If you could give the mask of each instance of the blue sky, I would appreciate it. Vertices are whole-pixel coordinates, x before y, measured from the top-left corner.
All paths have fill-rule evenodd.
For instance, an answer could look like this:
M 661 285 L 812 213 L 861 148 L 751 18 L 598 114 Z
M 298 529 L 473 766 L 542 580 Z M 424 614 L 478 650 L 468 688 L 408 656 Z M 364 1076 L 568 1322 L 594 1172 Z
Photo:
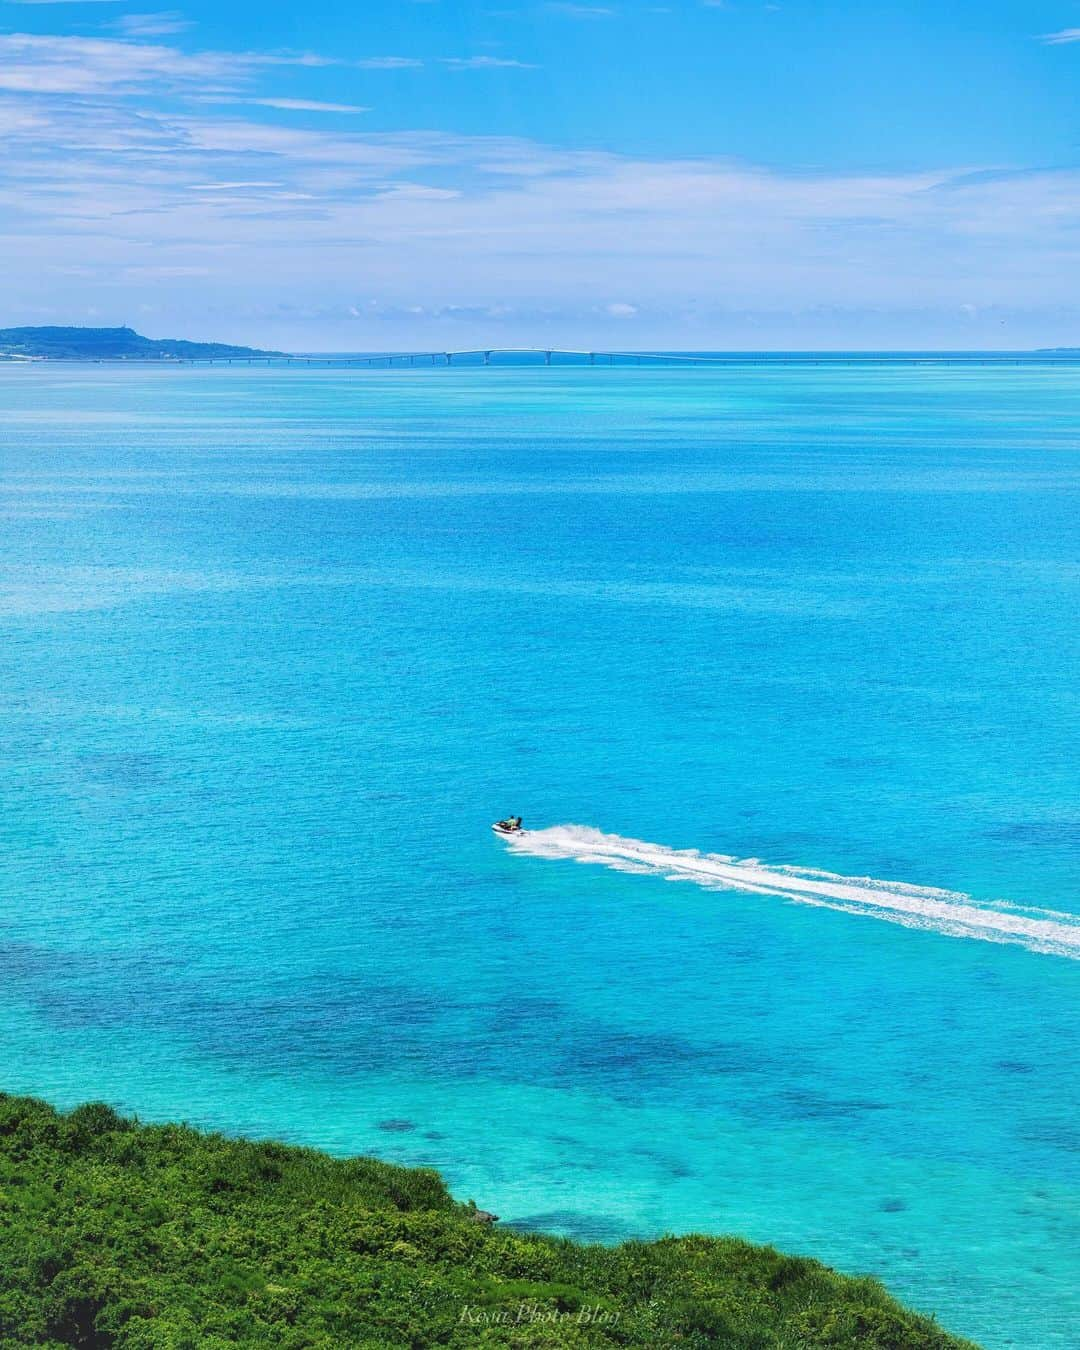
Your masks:
M 141 0 L 0 0 L 0 222 L 6 266 L 1 323 L 129 323 L 152 335 L 212 336 L 306 349 L 377 349 L 530 343 L 692 347 L 1015 347 L 1080 343 L 1080 0 L 877 3 L 873 0 L 668 0 L 351 0 L 191 2 L 160 10 Z

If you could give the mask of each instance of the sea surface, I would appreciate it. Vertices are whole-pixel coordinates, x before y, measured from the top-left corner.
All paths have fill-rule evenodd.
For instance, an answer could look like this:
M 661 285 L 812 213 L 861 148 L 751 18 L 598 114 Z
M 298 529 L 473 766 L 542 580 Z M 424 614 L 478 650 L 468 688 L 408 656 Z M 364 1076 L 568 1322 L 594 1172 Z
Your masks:
M 1080 1172 L 1077 988 L 1080 950 L 1080 369 L 1031 361 L 1012 368 L 931 365 L 391 369 L 0 366 L 0 1087 L 68 1106 L 95 1097 L 137 1114 L 441 1168 L 454 1190 L 515 1224 L 601 1241 L 687 1231 L 738 1234 L 882 1278 L 895 1295 L 988 1347 L 1057 1350 L 1078 1345 Z M 532 829 L 509 846 L 488 825 L 512 812 Z

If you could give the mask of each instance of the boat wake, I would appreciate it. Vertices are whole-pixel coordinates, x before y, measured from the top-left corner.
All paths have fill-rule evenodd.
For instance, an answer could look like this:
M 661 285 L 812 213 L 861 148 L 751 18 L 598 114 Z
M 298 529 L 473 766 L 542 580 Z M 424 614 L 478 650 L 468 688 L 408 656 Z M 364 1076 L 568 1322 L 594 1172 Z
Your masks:
M 848 877 L 809 868 L 770 865 L 751 859 L 676 849 L 606 833 L 590 827 L 568 824 L 506 836 L 507 847 L 515 853 L 605 866 L 619 871 L 660 876 L 668 880 L 694 883 L 705 888 L 773 896 L 793 902 L 829 908 L 953 936 L 1020 945 L 1034 951 L 1080 959 L 1080 915 L 1026 907 L 1003 901 L 983 902 L 961 893 L 863 877 Z

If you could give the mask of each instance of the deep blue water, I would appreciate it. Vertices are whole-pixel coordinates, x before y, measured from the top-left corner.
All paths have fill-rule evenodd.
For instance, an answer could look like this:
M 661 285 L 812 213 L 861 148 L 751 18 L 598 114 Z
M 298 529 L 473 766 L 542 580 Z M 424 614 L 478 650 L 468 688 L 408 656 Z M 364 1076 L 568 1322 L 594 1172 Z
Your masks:
M 67 1105 L 97 1097 L 138 1113 L 440 1167 L 456 1190 L 514 1222 L 599 1240 L 676 1231 L 732 1232 L 881 1276 L 897 1295 L 988 1346 L 1051 1350 L 1075 1344 L 1080 1183 L 1076 999 L 1080 858 L 1080 464 L 1076 423 L 1079 371 L 1030 363 L 1025 367 L 449 369 L 340 372 L 327 369 L 0 367 L 0 1027 L 3 1087 Z M 487 827 L 513 810 L 542 832 L 510 850 Z M 762 860 L 733 866 L 666 848 Z

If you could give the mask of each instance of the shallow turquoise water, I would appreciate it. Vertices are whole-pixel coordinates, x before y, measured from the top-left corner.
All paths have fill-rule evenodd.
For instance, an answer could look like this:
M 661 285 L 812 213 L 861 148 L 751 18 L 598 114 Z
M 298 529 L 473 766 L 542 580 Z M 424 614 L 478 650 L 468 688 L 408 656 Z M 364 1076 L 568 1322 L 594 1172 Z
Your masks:
M 691 1229 L 742 1234 L 881 1276 L 898 1296 L 990 1346 L 1054 1350 L 1075 1343 L 1080 1165 L 1075 997 L 1080 828 L 1078 371 L 882 368 L 364 371 L 0 368 L 0 706 L 0 1086 L 70 1104 L 96 1096 L 136 1112 L 441 1167 L 456 1190 L 514 1222 L 603 1239 Z M 486 826 L 511 810 L 538 827 L 574 823 L 618 836 L 608 867 L 578 865 L 597 846 L 586 833 L 545 834 L 531 851 L 508 850 Z M 752 890 L 704 887 L 698 861 L 658 853 L 652 845 L 761 859 Z M 906 883 L 856 902 L 817 893 L 783 866 Z

